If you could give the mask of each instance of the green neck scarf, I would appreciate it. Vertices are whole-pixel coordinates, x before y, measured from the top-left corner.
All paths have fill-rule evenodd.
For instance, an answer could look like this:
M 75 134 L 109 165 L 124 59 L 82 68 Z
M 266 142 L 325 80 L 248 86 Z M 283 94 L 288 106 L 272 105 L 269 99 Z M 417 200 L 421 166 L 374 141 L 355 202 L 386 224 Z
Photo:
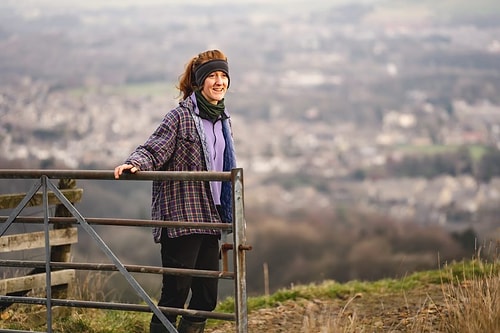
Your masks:
M 206 100 L 206 99 L 198 89 L 195 93 L 198 108 L 200 113 L 200 117 L 212 121 L 214 124 L 219 118 L 225 119 L 224 111 L 225 111 L 224 99 L 220 100 L 217 105 L 212 104 Z

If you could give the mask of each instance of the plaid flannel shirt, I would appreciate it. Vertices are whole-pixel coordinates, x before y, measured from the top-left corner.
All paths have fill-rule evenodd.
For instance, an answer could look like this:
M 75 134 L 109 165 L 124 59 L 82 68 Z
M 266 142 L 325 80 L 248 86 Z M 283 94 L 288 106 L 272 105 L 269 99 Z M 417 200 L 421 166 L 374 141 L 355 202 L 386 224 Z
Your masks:
M 145 143 L 137 147 L 135 151 L 129 156 L 125 163 L 133 165 L 144 171 L 210 171 L 209 154 L 202 123 L 192 99 L 194 94 L 179 103 L 179 106 L 167 113 L 161 123 Z M 195 222 L 232 222 L 232 207 L 231 186 L 230 182 L 222 182 L 221 205 L 221 215 L 216 209 L 208 181 L 153 181 L 152 190 L 152 220 Z M 230 122 L 229 118 L 225 119 L 222 126 L 226 145 L 224 153 L 224 171 L 228 171 L 236 166 L 236 162 Z M 168 228 L 168 238 L 176 237 L 193 233 L 214 234 L 220 234 L 220 230 L 212 229 L 180 228 Z M 153 232 L 155 242 L 160 242 L 161 228 L 154 227 Z

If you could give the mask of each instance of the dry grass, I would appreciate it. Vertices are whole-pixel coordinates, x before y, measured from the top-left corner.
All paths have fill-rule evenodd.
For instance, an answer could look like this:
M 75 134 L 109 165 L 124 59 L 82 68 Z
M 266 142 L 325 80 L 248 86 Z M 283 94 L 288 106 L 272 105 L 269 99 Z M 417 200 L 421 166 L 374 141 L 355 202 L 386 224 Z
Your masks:
M 360 296 L 357 294 L 349 300 L 341 310 L 334 316 L 329 315 L 330 311 L 326 310 L 319 314 L 312 312 L 304 318 L 304 324 L 302 332 L 307 333 L 317 332 L 326 333 L 351 333 L 378 332 L 377 328 L 386 332 L 406 332 L 487 333 L 500 332 L 500 278 L 499 261 L 497 260 L 491 265 L 486 265 L 481 261 L 471 261 L 469 268 L 463 263 L 462 276 L 457 276 L 451 281 L 441 283 L 442 304 L 435 303 L 431 297 L 427 297 L 425 301 L 413 314 L 403 319 L 388 330 L 383 327 L 383 321 L 375 319 L 368 325 L 364 324 L 356 311 L 348 311 L 350 303 Z
M 448 316 L 445 318 L 445 332 L 464 332 L 475 333 L 500 332 L 500 276 L 492 270 L 491 274 L 486 276 L 467 279 L 446 285 L 443 289 L 446 296 L 446 312 Z
M 300 332 L 307 333 L 342 333 L 403 332 L 422 333 L 427 332 L 460 333 L 491 333 L 500 332 L 500 275 L 492 273 L 488 276 L 446 283 L 441 286 L 443 299 L 436 303 L 429 297 L 416 309 L 405 313 L 401 312 L 388 328 L 387 324 L 389 317 L 395 313 L 388 313 L 387 317 L 380 316 L 376 313 L 368 320 L 362 315 L 364 311 L 360 309 L 350 309 L 350 305 L 360 296 L 357 294 L 347 301 L 343 308 L 339 309 L 329 305 L 319 310 L 314 308 L 319 306 L 312 301 L 306 308 Z M 410 309 L 409 304 L 401 308 Z

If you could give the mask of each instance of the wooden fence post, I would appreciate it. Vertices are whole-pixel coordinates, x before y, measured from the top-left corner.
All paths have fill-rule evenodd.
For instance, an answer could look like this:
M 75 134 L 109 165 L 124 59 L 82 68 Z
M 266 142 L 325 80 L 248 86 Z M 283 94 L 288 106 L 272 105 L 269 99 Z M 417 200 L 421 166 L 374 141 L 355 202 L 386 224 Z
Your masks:
M 65 245 L 51 246 L 51 261 L 56 262 L 71 262 L 71 244 L 67 244 Z M 61 285 L 59 286 L 54 286 L 52 292 L 54 298 L 67 298 L 69 290 L 69 285 Z M 58 189 L 76 189 L 76 179 L 60 179 L 58 185 Z M 55 214 L 56 217 L 70 217 L 72 216 L 69 210 L 62 204 L 56 205 Z M 54 229 L 67 229 L 72 227 L 72 225 L 68 223 L 55 223 L 53 226 Z M 73 204 L 75 202 L 70 202 Z

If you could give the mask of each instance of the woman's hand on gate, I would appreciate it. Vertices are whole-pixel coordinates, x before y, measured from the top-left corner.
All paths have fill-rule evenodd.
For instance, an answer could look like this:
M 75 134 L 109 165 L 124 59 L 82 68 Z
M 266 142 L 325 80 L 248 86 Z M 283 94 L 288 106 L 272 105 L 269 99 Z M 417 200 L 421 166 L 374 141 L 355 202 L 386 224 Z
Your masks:
M 114 175 L 115 179 L 119 179 L 120 176 L 124 173 L 135 173 L 140 170 L 139 169 L 139 168 L 130 164 L 124 164 L 117 166 L 114 170 Z

